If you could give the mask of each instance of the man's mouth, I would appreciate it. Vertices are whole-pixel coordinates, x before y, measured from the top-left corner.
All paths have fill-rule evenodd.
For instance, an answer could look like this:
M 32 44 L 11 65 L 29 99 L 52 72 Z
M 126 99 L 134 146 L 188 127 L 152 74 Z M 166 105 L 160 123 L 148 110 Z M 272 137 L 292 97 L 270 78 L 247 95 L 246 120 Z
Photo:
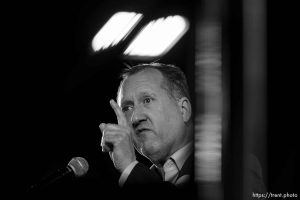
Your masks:
M 139 135 L 148 131 L 152 131 L 150 129 L 146 128 L 138 128 L 140 129 L 136 129 L 135 133 L 138 135 Z

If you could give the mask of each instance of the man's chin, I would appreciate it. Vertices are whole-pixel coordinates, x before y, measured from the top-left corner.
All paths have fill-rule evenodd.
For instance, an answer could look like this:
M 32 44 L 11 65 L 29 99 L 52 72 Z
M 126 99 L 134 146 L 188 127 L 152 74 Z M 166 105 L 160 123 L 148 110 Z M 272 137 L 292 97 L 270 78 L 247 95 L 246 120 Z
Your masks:
M 161 162 L 163 155 L 162 157 L 161 152 L 147 149 L 145 148 L 144 148 L 140 150 L 140 153 L 145 157 L 149 159 L 152 163 L 156 164 L 160 163 L 160 160 Z

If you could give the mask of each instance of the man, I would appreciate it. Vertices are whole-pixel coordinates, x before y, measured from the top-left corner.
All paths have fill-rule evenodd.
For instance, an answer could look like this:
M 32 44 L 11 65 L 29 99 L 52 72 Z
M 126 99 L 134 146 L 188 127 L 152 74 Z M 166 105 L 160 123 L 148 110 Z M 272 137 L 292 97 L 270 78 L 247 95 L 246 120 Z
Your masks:
M 189 95 L 187 82 L 184 74 L 178 67 L 159 63 L 154 63 L 150 64 L 141 64 L 128 69 L 123 73 L 117 96 L 117 104 L 113 99 L 109 102 L 117 117 L 118 124 L 109 124 L 101 123 L 100 128 L 102 132 L 102 139 L 101 141 L 102 151 L 109 153 L 115 167 L 121 174 L 119 181 L 120 186 L 125 188 L 131 186 L 143 188 L 143 185 L 157 185 L 165 191 L 165 188 L 182 188 L 193 181 L 193 129 L 191 100 Z M 137 161 L 134 148 L 154 164 L 150 169 L 145 165 Z

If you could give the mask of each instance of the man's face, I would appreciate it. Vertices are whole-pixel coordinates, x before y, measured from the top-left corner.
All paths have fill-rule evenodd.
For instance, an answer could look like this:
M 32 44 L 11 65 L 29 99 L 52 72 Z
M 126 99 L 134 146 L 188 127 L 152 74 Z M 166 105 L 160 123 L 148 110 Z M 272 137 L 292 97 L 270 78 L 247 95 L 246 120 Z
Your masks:
M 132 136 L 135 147 L 139 152 L 149 158 L 152 162 L 157 163 L 164 162 L 165 159 L 181 147 L 185 137 L 186 137 L 184 121 L 183 120 L 180 107 L 177 101 L 173 98 L 169 96 L 166 90 L 162 88 L 163 81 L 164 79 L 161 73 L 155 69 L 147 69 L 128 77 L 123 83 L 120 89 L 119 98 L 119 103 L 124 113 L 129 124 L 131 124 L 134 131 Z

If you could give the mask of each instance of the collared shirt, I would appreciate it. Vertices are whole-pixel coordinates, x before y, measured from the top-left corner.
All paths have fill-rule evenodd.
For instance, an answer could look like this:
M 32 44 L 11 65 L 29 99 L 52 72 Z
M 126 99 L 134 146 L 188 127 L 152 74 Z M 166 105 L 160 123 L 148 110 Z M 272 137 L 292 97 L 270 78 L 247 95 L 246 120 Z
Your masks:
M 162 177 L 164 177 L 164 181 L 169 181 L 167 182 L 175 183 L 179 173 L 179 169 L 175 161 L 171 156 L 164 164 L 162 170 L 160 172 L 162 173 Z
M 191 142 L 190 142 L 183 147 L 174 153 L 171 157 L 174 161 L 176 164 L 179 170 L 181 170 L 185 162 L 192 152 L 193 147 L 193 143 Z
M 185 162 L 192 152 L 193 143 L 191 142 L 190 142 L 184 146 L 180 149 L 175 152 L 175 153 L 171 155 L 171 159 L 174 163 L 179 171 L 181 170 Z M 119 185 L 122 187 L 131 172 L 135 166 L 135 165 L 139 162 L 135 161 L 130 164 L 130 165 L 126 167 L 124 171 L 123 171 L 119 180 Z M 172 179 L 171 182 L 175 184 L 177 183 L 177 178 L 178 174 L 177 172 L 175 176 L 170 179 Z M 165 176 L 164 171 L 163 173 L 161 169 L 158 170 L 162 172 L 163 177 Z

